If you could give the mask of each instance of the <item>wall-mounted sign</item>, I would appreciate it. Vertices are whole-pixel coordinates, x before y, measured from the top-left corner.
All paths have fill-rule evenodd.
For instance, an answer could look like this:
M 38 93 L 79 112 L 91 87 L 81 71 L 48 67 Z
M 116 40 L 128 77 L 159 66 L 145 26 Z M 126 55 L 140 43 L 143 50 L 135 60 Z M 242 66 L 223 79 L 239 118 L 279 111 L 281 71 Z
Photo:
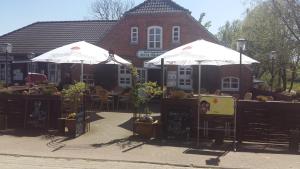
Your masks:
M 139 50 L 137 53 L 137 57 L 143 59 L 151 59 L 163 54 L 164 53 L 167 51 L 159 51 L 143 50 Z

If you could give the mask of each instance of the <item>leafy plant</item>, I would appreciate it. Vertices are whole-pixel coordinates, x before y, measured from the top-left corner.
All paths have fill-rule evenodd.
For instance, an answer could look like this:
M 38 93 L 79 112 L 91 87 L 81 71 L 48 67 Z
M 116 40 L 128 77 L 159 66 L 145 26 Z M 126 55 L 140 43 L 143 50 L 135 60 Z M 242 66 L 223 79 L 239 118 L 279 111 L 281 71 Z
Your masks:
M 66 113 L 70 114 L 72 112 L 77 112 L 79 108 L 80 104 L 82 100 L 83 95 L 87 87 L 85 83 L 81 82 L 79 82 L 74 85 L 67 86 L 69 87 L 65 89 L 63 89 L 62 93 L 64 101 L 64 107 L 69 107 L 70 110 L 67 111 L 70 111 Z
M 156 82 L 147 82 L 145 83 L 137 83 L 133 89 L 132 92 L 132 98 L 133 104 L 136 109 L 140 108 L 141 106 L 145 107 L 144 109 L 144 113 L 148 113 L 151 112 L 146 110 L 149 110 L 148 105 L 149 101 L 155 97 L 156 96 L 158 96 L 162 94 L 162 92 L 160 88 L 157 84 Z

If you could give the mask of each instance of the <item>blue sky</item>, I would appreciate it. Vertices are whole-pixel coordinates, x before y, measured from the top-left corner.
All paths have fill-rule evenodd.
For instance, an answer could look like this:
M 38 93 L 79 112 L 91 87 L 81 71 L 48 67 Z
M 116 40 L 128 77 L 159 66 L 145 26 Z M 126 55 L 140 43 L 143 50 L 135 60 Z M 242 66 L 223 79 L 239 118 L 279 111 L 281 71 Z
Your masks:
M 25 26 L 38 21 L 50 21 L 73 20 L 94 19 L 91 12 L 91 4 L 96 0 L 1 0 L 0 21 L 0 35 L 7 33 Z M 219 27 L 223 25 L 226 21 L 230 21 L 244 17 L 244 12 L 247 7 L 249 0 L 173 0 L 177 3 L 186 8 L 190 10 L 195 18 L 199 18 L 200 13 L 205 12 L 206 14 L 204 21 L 212 21 L 212 27 L 208 30 L 213 33 L 217 33 Z M 136 5 L 144 1 L 145 0 L 135 0 Z

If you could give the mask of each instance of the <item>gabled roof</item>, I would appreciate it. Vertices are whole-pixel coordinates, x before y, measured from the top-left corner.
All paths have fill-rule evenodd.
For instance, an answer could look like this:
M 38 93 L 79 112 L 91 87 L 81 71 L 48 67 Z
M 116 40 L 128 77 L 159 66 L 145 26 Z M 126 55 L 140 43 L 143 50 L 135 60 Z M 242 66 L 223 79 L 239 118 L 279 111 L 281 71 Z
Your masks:
M 4 35 L 0 37 L 0 43 L 11 43 L 13 46 L 13 53 L 28 53 L 33 52 L 39 54 L 41 54 L 58 47 L 71 43 L 79 41 L 85 41 L 96 45 L 105 35 L 116 23 L 118 21 L 103 21 L 96 20 L 92 21 L 65 21 L 43 22 L 37 22 L 27 26 Z
M 189 10 L 182 7 L 176 3 L 171 0 L 145 0 L 144 2 L 137 6 L 126 12 L 125 15 L 129 15 L 144 14 L 150 14 L 165 13 L 184 12 L 188 13 L 190 14 L 191 12 Z

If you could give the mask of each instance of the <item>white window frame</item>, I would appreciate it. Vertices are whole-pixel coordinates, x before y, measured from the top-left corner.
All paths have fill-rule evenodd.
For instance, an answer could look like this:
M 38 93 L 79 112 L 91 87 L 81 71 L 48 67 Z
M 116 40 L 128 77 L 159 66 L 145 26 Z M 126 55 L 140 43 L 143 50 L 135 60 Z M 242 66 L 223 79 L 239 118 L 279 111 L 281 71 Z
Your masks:
M 131 38 L 130 42 L 133 44 L 137 44 L 139 40 L 139 32 L 138 27 L 131 27 Z
M 150 49 L 155 50 L 159 50 L 163 48 L 163 28 L 160 26 L 150 26 L 149 28 L 148 26 L 147 33 L 147 48 Z M 153 28 L 154 30 L 154 31 L 153 35 L 151 34 L 150 33 L 150 32 Z M 154 41 L 150 41 L 150 36 L 153 36 L 153 40 Z M 156 46 L 157 41 L 158 42 L 160 42 L 160 45 L 158 46 Z M 157 30 L 160 30 L 160 34 L 157 34 Z M 153 47 L 150 47 L 150 43 L 153 43 Z M 160 35 L 159 39 L 155 38 L 158 36 L 156 35 Z
M 180 26 L 173 26 L 172 29 L 172 42 L 175 43 L 180 43 Z M 177 33 L 177 36 L 174 34 Z M 175 38 L 176 36 L 177 40 Z M 177 28 L 177 32 L 176 30 Z
M 119 65 L 118 68 L 118 83 L 119 87 L 124 87 L 122 88 L 130 87 L 132 86 L 131 82 L 132 82 L 131 78 L 132 79 L 131 75 L 130 70 L 128 67 Z
M 95 82 L 94 84 L 94 74 L 83 74 L 83 82 L 89 84 L 90 86 L 94 86 Z
M 239 91 L 240 85 L 240 79 L 236 77 L 230 76 L 222 78 L 222 82 L 221 85 L 222 85 L 221 87 L 222 91 Z M 237 80 L 237 88 L 234 88 L 233 85 L 234 84 L 233 80 Z M 229 79 L 228 86 L 230 87 L 224 87 L 225 83 L 228 83 L 224 81 L 228 79 Z
M 145 68 L 137 68 L 138 74 L 137 82 L 144 83 L 148 81 L 148 70 Z
M 193 81 L 192 77 L 193 79 L 192 73 L 193 75 L 193 67 L 191 66 L 178 66 L 177 84 L 178 88 L 185 90 L 192 90 L 193 88 Z
M 61 66 L 60 64 L 52 63 L 48 63 L 48 81 L 52 83 L 59 84 L 61 80 Z

